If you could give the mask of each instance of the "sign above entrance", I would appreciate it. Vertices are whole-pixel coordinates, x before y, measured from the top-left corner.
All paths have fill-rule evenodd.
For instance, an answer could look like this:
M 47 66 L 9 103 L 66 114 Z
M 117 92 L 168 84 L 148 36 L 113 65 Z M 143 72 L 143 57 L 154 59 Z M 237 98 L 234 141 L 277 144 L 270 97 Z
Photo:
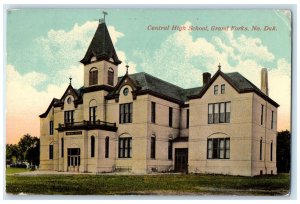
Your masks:
M 66 135 L 82 135 L 82 131 L 73 131 L 71 132 L 66 132 Z

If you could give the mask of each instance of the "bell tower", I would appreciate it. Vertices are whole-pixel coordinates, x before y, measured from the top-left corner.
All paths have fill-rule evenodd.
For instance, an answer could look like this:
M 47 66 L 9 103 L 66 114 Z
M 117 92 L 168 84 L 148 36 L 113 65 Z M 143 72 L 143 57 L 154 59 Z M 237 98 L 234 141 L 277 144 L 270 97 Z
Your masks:
M 85 88 L 93 86 L 97 86 L 102 85 L 114 87 L 117 83 L 118 77 L 118 65 L 122 62 L 118 58 L 110 36 L 105 22 L 105 18 L 106 12 L 103 12 L 104 18 L 99 20 L 99 25 L 89 46 L 84 57 L 80 62 L 84 65 L 84 86 Z

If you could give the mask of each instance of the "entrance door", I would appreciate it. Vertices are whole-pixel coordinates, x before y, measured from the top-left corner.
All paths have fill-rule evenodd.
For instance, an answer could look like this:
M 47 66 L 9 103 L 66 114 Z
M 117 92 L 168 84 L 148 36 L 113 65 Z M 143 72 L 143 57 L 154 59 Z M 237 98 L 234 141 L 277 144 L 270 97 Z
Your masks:
M 68 148 L 68 171 L 71 172 L 77 172 L 79 171 L 80 161 L 80 148 Z
M 187 172 L 188 164 L 188 148 L 175 148 L 175 171 L 180 172 Z

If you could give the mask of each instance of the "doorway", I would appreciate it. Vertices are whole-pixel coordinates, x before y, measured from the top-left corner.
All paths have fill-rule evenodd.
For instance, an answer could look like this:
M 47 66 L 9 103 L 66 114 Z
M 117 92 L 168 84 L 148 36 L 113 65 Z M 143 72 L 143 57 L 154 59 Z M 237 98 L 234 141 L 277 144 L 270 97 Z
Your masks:
M 187 172 L 188 168 L 188 148 L 175 148 L 175 171 L 178 172 Z
M 80 160 L 80 148 L 68 148 L 68 171 L 71 172 L 79 172 Z

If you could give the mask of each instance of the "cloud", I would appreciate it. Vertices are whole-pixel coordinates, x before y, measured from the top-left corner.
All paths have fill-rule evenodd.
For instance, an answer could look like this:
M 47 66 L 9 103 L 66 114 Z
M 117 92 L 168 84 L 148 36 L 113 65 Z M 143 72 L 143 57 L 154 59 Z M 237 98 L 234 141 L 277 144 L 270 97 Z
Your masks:
M 267 46 L 263 44 L 262 40 L 258 38 L 248 37 L 244 35 L 235 36 L 235 32 L 227 31 L 215 36 L 212 36 L 211 41 L 203 37 L 194 38 L 191 31 L 187 31 L 177 32 L 172 34 L 161 44 L 160 48 L 153 53 L 142 50 L 135 50 L 133 55 L 143 61 L 139 64 L 143 70 L 170 82 L 185 88 L 200 86 L 202 85 L 202 71 L 207 71 L 213 74 L 217 71 L 217 64 L 221 63 L 223 72 L 239 72 L 258 87 L 260 87 L 260 78 L 261 68 L 265 67 L 265 63 L 276 65 L 273 67 L 269 68 L 269 91 L 272 98 L 281 105 L 278 111 L 279 115 L 278 124 L 278 129 L 290 129 L 290 88 L 291 90 L 290 80 L 291 64 L 284 59 L 276 59 L 273 53 L 270 52 Z M 186 22 L 184 26 L 189 26 L 191 22 Z
M 7 107 L 6 111 L 7 123 L 7 143 L 13 143 L 17 142 L 20 137 L 27 133 L 37 136 L 39 136 L 39 119 L 38 115 L 42 114 L 47 108 L 51 101 L 53 97 L 61 97 L 65 90 L 68 84 L 66 83 L 61 84 L 57 85 L 52 84 L 48 85 L 46 90 L 40 91 L 37 90 L 37 86 L 47 79 L 46 75 L 41 73 L 33 72 L 22 75 L 15 69 L 13 65 L 7 65 L 7 78 L 6 103 Z
M 98 22 L 94 21 L 88 21 L 81 25 L 75 24 L 72 29 L 68 31 L 64 30 L 55 30 L 51 29 L 46 36 L 39 37 L 34 41 L 37 45 L 37 53 L 39 53 L 38 57 L 48 66 L 55 70 L 59 70 L 63 68 L 68 67 L 72 65 L 77 66 L 79 62 L 84 56 L 87 49 L 98 26 Z M 117 41 L 125 35 L 117 30 L 114 26 L 108 26 L 108 28 L 113 44 L 116 45 Z

